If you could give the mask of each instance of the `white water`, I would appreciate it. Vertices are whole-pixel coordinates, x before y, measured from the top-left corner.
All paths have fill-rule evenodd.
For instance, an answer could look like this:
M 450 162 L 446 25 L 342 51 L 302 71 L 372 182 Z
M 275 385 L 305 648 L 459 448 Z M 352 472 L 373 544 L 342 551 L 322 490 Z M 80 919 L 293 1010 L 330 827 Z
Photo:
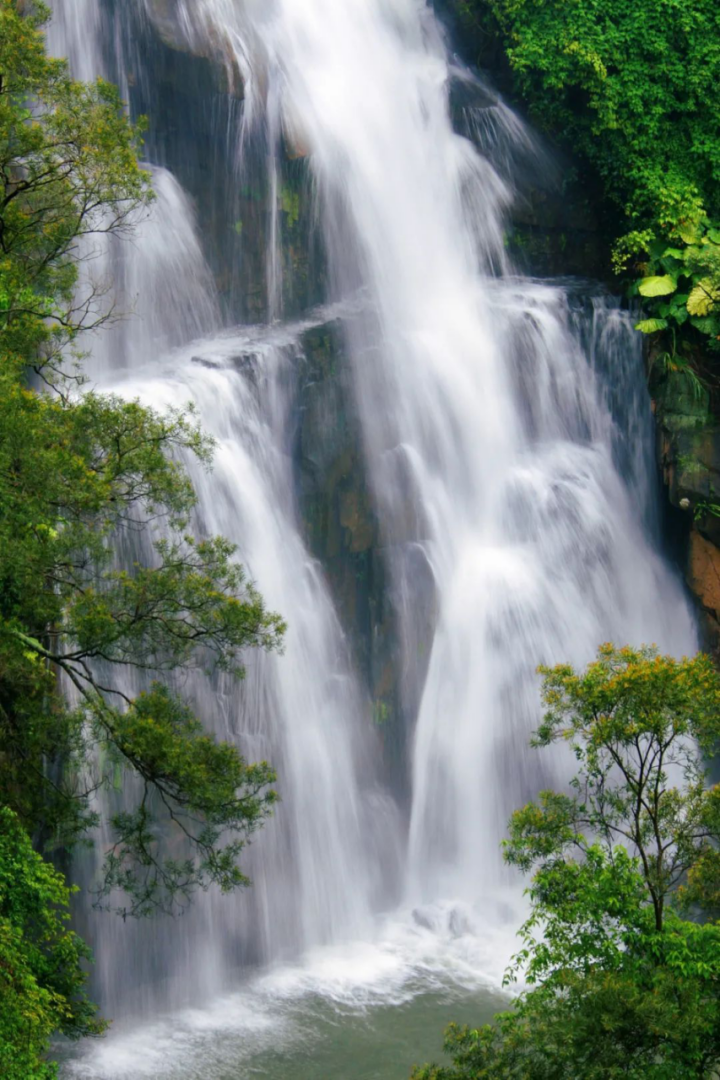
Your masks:
M 48 33 L 48 44 L 51 54 L 68 58 L 73 77 L 83 81 L 92 81 L 104 74 L 101 56 L 101 10 L 97 0 L 72 0 L 68 3 L 56 3 L 52 5 L 53 17 Z
M 572 288 L 515 278 L 503 250 L 504 216 L 513 199 L 514 151 L 533 154 L 533 139 L 499 102 L 474 129 L 480 149 L 454 133 L 448 116 L 448 59 L 436 22 L 419 0 L 177 0 L 175 17 L 187 38 L 220 41 L 246 79 L 245 126 L 234 134 L 239 148 L 259 125 L 269 132 L 271 185 L 277 186 L 281 133 L 308 151 L 332 282 L 353 369 L 367 460 L 399 622 L 400 679 L 414 731 L 410 818 L 403 832 L 392 799 L 379 788 L 379 747 L 321 571 L 307 555 L 297 517 L 289 443 L 302 325 L 217 333 L 217 309 L 187 198 L 169 174 L 158 171 L 155 214 L 121 264 L 124 295 L 137 296 L 137 318 L 96 352 L 100 383 L 159 406 L 193 400 L 219 445 L 215 471 L 195 474 L 200 498 L 199 526 L 233 538 L 265 598 L 290 621 L 286 656 L 253 660 L 244 691 L 198 683 L 191 689 L 208 723 L 252 757 L 269 757 L 279 770 L 283 804 L 251 850 L 252 891 L 239 898 L 204 897 L 184 926 L 150 931 L 94 924 L 102 984 L 111 1003 L 118 985 L 141 981 L 133 1012 L 178 1006 L 189 983 L 200 1001 L 233 981 L 247 960 L 273 967 L 236 996 L 116 1038 L 76 1066 L 81 1076 L 200 1076 L 216 1024 L 231 1015 L 241 1033 L 280 1023 L 282 996 L 319 996 L 330 1002 L 395 1004 L 424 986 L 496 982 L 512 948 L 517 885 L 506 878 L 497 850 L 509 812 L 544 781 L 562 778 L 563 761 L 527 750 L 527 739 L 538 717 L 537 662 L 588 661 L 601 641 L 648 642 L 677 654 L 695 648 L 693 621 L 680 586 L 656 549 L 651 431 L 637 342 L 626 317 L 595 295 L 580 300 Z M 268 249 L 269 312 L 280 318 L 277 209 Z M 377 921 L 402 879 L 404 897 L 398 912 Z M 132 1046 L 155 1047 L 140 1061 Z M 64 51 L 83 50 L 76 36 Z
M 564 291 L 508 278 L 503 248 L 504 213 L 513 192 L 469 141 L 454 134 L 448 114 L 448 61 L 437 27 L 422 0 L 285 0 L 262 4 L 204 0 L 198 6 L 214 26 L 230 28 L 256 66 L 248 123 L 255 123 L 262 106 L 256 87 L 268 86 L 264 102 L 273 129 L 281 125 L 307 148 L 321 200 L 330 264 L 339 293 L 359 284 L 370 298 L 370 313 L 352 320 L 349 333 L 370 469 L 403 605 L 405 640 L 417 649 L 415 627 L 424 620 L 412 592 L 420 561 L 426 560 L 435 595 L 436 619 L 415 735 L 408 888 L 412 898 L 461 897 L 471 902 L 502 879 L 497 845 L 508 811 L 533 786 L 525 748 L 537 711 L 536 663 L 562 659 L 586 663 L 602 640 L 653 641 L 671 652 L 693 647 L 693 628 L 682 593 L 644 534 L 643 511 L 631 497 L 613 459 L 612 423 L 597 379 L 567 325 Z M 518 141 L 518 121 L 507 123 L 505 139 Z
M 279 771 L 280 807 L 245 860 L 254 888 L 232 904 L 218 897 L 201 898 L 198 912 L 167 928 L 166 942 L 148 941 L 146 928 L 115 927 L 113 949 L 100 948 L 113 965 L 103 969 L 107 995 L 113 995 L 113 980 L 130 984 L 138 967 L 132 947 L 153 951 L 154 976 L 193 981 L 178 997 L 196 997 L 199 979 L 208 988 L 216 987 L 245 960 L 266 963 L 333 941 L 366 938 L 371 932 L 371 898 L 381 897 L 384 883 L 376 868 L 389 865 L 397 839 L 397 822 L 390 800 L 376 787 L 368 737 L 369 729 L 346 657 L 343 635 L 332 609 L 322 577 L 302 544 L 294 514 L 287 407 L 300 326 L 264 334 L 224 334 L 171 353 L 165 360 L 101 387 L 159 408 L 195 402 L 203 428 L 217 440 L 212 473 L 188 463 L 199 499 L 197 521 L 204 534 L 221 534 L 233 540 L 270 608 L 282 610 L 290 622 L 283 657 L 247 656 L 247 676 L 242 688 L 228 678 L 211 683 L 194 673 L 183 687 L 220 737 L 238 742 L 250 760 L 270 759 Z M 178 958 L 172 940 L 189 935 L 195 947 Z
M 105 1007 L 114 1012 L 129 1008 L 135 1014 L 216 992 L 243 963 L 268 963 L 336 940 L 363 939 L 371 933 L 371 910 L 387 894 L 387 875 L 379 871 L 397 861 L 398 821 L 391 799 L 377 788 L 369 704 L 361 699 L 347 659 L 345 643 L 321 573 L 304 548 L 296 518 L 290 451 L 290 407 L 301 333 L 319 319 L 280 330 L 220 335 L 218 308 L 187 197 L 169 172 L 153 167 L 154 203 L 131 244 L 99 245 L 89 268 L 100 280 L 114 275 L 117 306 L 132 313 L 125 322 L 94 337 L 89 371 L 94 387 L 141 400 L 157 408 L 195 403 L 204 428 L 218 443 L 211 475 L 189 461 L 198 497 L 197 526 L 205 535 L 219 533 L 237 543 L 241 559 L 271 608 L 281 610 L 289 625 L 283 658 L 249 656 L 244 686 L 222 679 L 213 683 L 193 672 L 183 684 L 206 722 L 221 737 L 237 741 L 248 759 L 269 759 L 278 770 L 281 803 L 259 846 L 249 852 L 244 864 L 253 878 L 253 889 L 229 904 L 218 896 L 201 897 L 195 910 L 181 922 L 127 927 L 104 916 L 89 916 L 91 936 L 99 935 L 97 971 Z M 215 335 L 171 352 L 173 346 L 215 326 Z M 62 51 L 62 40 L 54 36 L 55 51 Z M 98 863 L 105 837 L 99 837 Z

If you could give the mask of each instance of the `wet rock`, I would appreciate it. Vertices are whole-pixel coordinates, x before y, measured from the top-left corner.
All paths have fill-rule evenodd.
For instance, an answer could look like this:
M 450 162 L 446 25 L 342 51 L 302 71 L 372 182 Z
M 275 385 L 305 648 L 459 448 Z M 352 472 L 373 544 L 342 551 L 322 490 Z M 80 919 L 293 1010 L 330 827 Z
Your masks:
M 686 533 L 685 576 L 689 587 L 698 601 L 702 647 L 710 650 L 720 659 L 720 423 L 712 410 L 710 396 L 702 384 L 687 372 L 669 372 L 652 385 L 654 410 L 657 424 L 658 457 L 669 501 L 682 516 Z
M 239 98 L 243 97 L 244 90 L 242 77 L 234 51 L 228 37 L 206 20 L 198 18 L 194 13 L 194 6 L 177 0 L 144 0 L 145 10 L 163 43 L 174 50 L 210 60 L 216 68 L 215 77 L 221 89 Z
M 716 658 L 720 659 L 720 549 L 694 529 L 690 537 L 687 578 L 690 587 L 702 606 L 701 613 L 701 627 L 703 638 L 703 647 L 710 649 Z
M 191 362 L 203 367 L 210 369 L 219 369 L 223 366 L 219 362 L 200 356 L 191 356 Z
M 716 619 L 720 618 L 720 550 L 697 531 L 693 531 L 690 538 L 688 566 L 688 580 L 691 587 L 705 608 L 713 614 Z
M 450 914 L 448 925 L 450 932 L 454 938 L 458 938 L 466 935 L 472 932 L 472 926 L 469 917 L 465 912 L 458 908 L 454 908 Z
M 412 912 L 413 921 L 419 926 L 425 929 L 432 931 L 436 929 L 435 923 L 427 911 L 416 907 Z
M 345 353 L 341 323 L 335 322 L 305 332 L 301 344 L 303 359 L 299 361 L 298 422 L 295 450 L 298 474 L 298 501 L 308 547 L 324 568 L 341 624 L 350 644 L 356 668 L 367 693 L 370 716 L 383 741 L 389 773 L 401 796 L 407 785 L 407 729 L 401 704 L 400 667 L 397 659 L 398 637 L 392 598 L 388 586 L 387 557 L 368 484 L 360 423 L 355 404 L 352 374 Z

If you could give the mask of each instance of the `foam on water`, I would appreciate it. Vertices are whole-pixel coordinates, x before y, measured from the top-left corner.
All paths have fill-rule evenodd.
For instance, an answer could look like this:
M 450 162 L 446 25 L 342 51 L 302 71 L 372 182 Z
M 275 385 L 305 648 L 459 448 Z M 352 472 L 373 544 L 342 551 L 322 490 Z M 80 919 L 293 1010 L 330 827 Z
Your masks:
M 291 1053 L 301 1046 L 310 1054 L 320 1035 L 317 1028 L 318 1013 L 339 1027 L 363 1016 L 371 1023 L 377 1011 L 401 1008 L 428 994 L 451 1001 L 499 986 L 502 975 L 499 957 L 510 955 L 518 909 L 481 905 L 474 911 L 448 901 L 378 920 L 374 936 L 309 951 L 294 964 L 276 965 L 251 979 L 236 992 L 211 1000 L 205 1007 L 184 1010 L 124 1028 L 121 1023 L 103 1042 L 90 1047 L 64 1069 L 64 1075 L 82 1080 L 212 1080 L 264 1074 L 262 1061 L 269 1052 Z M 496 996 L 499 1008 L 503 998 Z

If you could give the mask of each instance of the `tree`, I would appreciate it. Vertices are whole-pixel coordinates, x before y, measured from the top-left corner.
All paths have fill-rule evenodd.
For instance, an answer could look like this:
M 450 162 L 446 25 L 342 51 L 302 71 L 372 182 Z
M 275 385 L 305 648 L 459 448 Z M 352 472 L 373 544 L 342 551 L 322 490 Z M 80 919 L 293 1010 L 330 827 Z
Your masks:
M 233 547 L 221 538 L 199 541 L 187 532 L 187 517 L 195 498 L 186 475 L 170 451 L 184 449 L 208 458 L 208 443 L 184 415 L 161 417 L 135 403 L 88 394 L 77 400 L 55 399 L 7 382 L 0 406 L 0 614 L 0 741 L 5 761 L 0 789 L 4 798 L 49 845 L 72 845 L 95 820 L 88 801 L 95 788 L 112 784 L 118 764 L 138 777 L 136 805 L 114 816 L 117 843 L 109 853 L 102 897 L 119 885 L 132 893 L 131 913 L 147 913 L 155 902 L 166 909 L 212 880 L 227 888 L 244 881 L 235 864 L 246 834 L 261 822 L 274 801 L 271 793 L 261 794 L 274 777 L 267 764 L 248 766 L 234 748 L 211 740 L 186 704 L 159 678 L 192 666 L 243 675 L 238 652 L 246 646 L 278 647 L 283 629 L 280 618 L 270 613 L 233 558 Z M 135 544 L 161 517 L 168 535 L 154 541 L 153 562 L 117 569 L 114 552 L 122 537 Z M 151 831 L 158 814 L 182 834 L 198 854 L 194 861 L 161 860 L 159 836 Z M 127 669 L 148 674 L 147 690 L 137 697 L 130 696 L 120 675 Z M 58 674 L 75 690 L 76 708 L 68 708 L 58 686 Z M 227 829 L 239 834 L 220 849 L 216 842 Z
M 71 80 L 64 62 L 46 57 L 41 31 L 48 10 L 41 3 L 0 0 L 0 1070 L 8 1080 L 49 1080 L 57 1071 L 44 1057 L 55 1032 L 75 1037 L 97 1034 L 104 1028 L 84 994 L 86 945 L 66 927 L 70 890 L 42 855 L 68 851 L 98 824 L 95 795 L 99 788 L 124 787 L 123 808 L 110 815 L 113 835 L 95 901 L 133 915 L 176 910 L 213 882 L 225 891 L 247 883 L 239 864 L 240 851 L 274 806 L 273 771 L 267 763 L 249 764 L 235 747 L 209 736 L 175 676 L 192 667 L 242 678 L 245 648 L 279 649 L 285 624 L 267 609 L 224 538 L 199 536 L 192 526 L 195 496 L 181 457 L 193 454 L 209 467 L 213 448 L 188 410 L 161 415 L 136 403 L 83 391 L 80 333 L 115 318 L 106 284 L 79 273 L 101 235 L 125 236 L 152 199 L 148 176 L 139 167 L 140 130 L 129 123 L 115 89 L 101 81 L 89 86 Z
M 67 928 L 70 892 L 61 876 L 33 850 L 30 840 L 14 814 L 8 808 L 0 807 L 0 1073 L 5 1080 L 49 1080 L 56 1076 L 56 1067 L 44 1061 L 50 1038 L 58 1030 L 70 1038 L 99 1034 L 105 1025 L 95 1018 L 95 1010 L 83 993 L 86 976 L 81 967 L 81 961 L 89 958 L 90 952 L 80 938 Z
M 235 747 L 208 736 L 173 675 L 191 667 L 241 678 L 243 649 L 279 649 L 285 627 L 279 616 L 268 611 L 223 537 L 199 537 L 191 526 L 195 495 L 180 458 L 190 453 L 209 466 L 213 447 L 188 411 L 163 414 L 117 398 L 78 392 L 83 379 L 78 336 L 114 316 L 103 289 L 79 282 L 79 270 L 98 235 L 124 236 L 152 198 L 148 176 L 138 167 L 139 129 L 130 125 L 115 89 L 101 81 L 89 86 L 71 80 L 65 62 L 46 57 L 41 29 L 49 11 L 41 3 L 0 0 L 0 580 L 0 803 L 13 809 L 43 852 L 70 848 L 98 822 L 91 795 L 100 787 L 125 786 L 125 807 L 111 817 L 114 836 L 96 898 L 130 915 L 175 910 L 213 882 L 226 890 L 247 883 L 237 860 L 248 838 L 274 806 L 273 772 L 268 763 L 248 764 Z M 128 690 L 128 671 L 140 679 L 141 692 Z
M 67 378 L 63 357 L 63 347 L 73 343 L 81 330 L 99 326 L 113 315 L 105 297 L 109 282 L 86 283 L 78 293 L 78 265 L 94 256 L 93 238 L 108 234 L 123 235 L 130 231 L 152 199 L 149 175 L 138 166 L 141 127 L 128 123 L 116 88 L 102 80 L 87 85 L 71 80 L 65 62 L 47 57 L 41 30 L 50 13 L 43 2 L 0 0 L 0 323 L 4 363 L 28 364 L 43 377 Z
M 706 656 L 680 661 L 658 655 L 656 650 L 605 647 L 580 675 L 567 665 L 541 669 L 546 714 L 532 744 L 543 747 L 559 741 L 570 745 L 579 767 L 568 794 L 549 791 L 513 815 L 503 853 L 510 864 L 532 874 L 530 917 L 520 931 L 522 946 L 507 976 L 510 981 L 524 971 L 529 987 L 509 1011 L 481 1030 L 449 1029 L 446 1046 L 455 1059 L 453 1067 L 418 1069 L 415 1080 L 517 1077 L 580 1080 L 611 1077 L 689 1078 L 714 1076 L 720 1062 L 720 925 L 714 921 L 694 922 L 682 917 L 689 909 L 708 918 L 717 909 L 720 856 L 720 787 L 707 787 L 704 761 L 720 741 L 720 676 Z

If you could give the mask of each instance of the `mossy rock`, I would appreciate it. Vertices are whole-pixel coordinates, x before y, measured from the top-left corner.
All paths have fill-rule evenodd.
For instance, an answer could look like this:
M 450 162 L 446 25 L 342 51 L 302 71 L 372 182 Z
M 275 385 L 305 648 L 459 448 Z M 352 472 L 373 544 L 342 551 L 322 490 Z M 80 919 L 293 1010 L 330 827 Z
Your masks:
M 654 389 L 657 419 L 670 431 L 702 431 L 712 423 L 710 412 L 710 399 L 708 391 L 697 379 L 682 371 L 669 371 Z

